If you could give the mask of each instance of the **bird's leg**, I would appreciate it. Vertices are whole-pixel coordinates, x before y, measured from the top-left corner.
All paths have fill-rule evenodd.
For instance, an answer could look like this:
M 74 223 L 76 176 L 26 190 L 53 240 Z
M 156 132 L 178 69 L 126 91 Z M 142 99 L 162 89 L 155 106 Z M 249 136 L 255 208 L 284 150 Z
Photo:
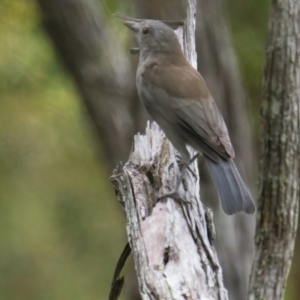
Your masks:
M 187 163 L 182 161 L 180 156 L 178 155 L 175 156 L 178 164 L 181 171 L 184 169 L 186 169 L 192 174 L 196 181 L 197 177 L 197 175 L 195 173 L 190 167 L 190 166 L 195 160 L 196 159 L 199 157 L 199 153 L 198 153 L 194 155 L 191 160 Z
M 158 201 L 165 198 L 170 197 L 174 198 L 177 201 L 181 202 L 190 203 L 190 202 L 184 199 L 179 195 L 178 190 L 183 178 L 184 172 L 187 170 L 185 169 L 189 170 L 194 177 L 197 178 L 196 174 L 190 169 L 189 165 L 194 162 L 194 160 L 199 156 L 198 152 L 197 154 L 193 156 L 191 160 L 187 163 L 182 161 L 178 155 L 176 157 L 178 165 L 179 165 L 180 173 L 177 179 L 176 186 L 174 190 L 168 193 L 166 193 L 158 197 L 157 200 Z
M 183 177 L 183 172 L 185 171 L 185 167 L 180 173 L 178 177 L 177 178 L 176 182 L 176 186 L 174 190 L 170 192 L 163 194 L 157 197 L 157 201 L 162 200 L 162 199 L 170 197 L 175 199 L 176 201 L 181 202 L 189 203 L 190 202 L 186 200 L 181 197 L 178 192 L 180 184 L 181 184 Z

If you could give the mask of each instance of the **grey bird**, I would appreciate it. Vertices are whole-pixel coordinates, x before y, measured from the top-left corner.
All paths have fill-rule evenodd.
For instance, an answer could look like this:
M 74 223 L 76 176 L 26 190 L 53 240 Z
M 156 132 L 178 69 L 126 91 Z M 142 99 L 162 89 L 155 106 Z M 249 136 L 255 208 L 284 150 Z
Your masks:
M 169 140 L 181 155 L 181 163 L 186 169 L 192 160 L 186 146 L 190 146 L 198 152 L 202 152 L 219 196 L 224 212 L 230 215 L 240 212 L 251 214 L 255 212 L 255 206 L 250 194 L 237 169 L 233 160 L 235 153 L 229 137 L 226 125 L 220 112 L 209 91 L 203 78 L 188 62 L 185 57 L 178 38 L 174 30 L 162 22 L 153 20 L 144 20 L 132 19 L 123 23 L 136 34 L 140 50 L 140 55 L 136 78 L 138 94 L 140 99 L 151 116 L 159 125 Z

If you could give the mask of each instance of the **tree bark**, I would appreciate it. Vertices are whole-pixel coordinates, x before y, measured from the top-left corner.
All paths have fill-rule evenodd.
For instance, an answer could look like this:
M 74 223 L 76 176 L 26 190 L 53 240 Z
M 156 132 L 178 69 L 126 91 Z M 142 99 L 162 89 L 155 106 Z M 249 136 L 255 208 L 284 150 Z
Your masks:
M 100 7 L 94 0 L 38 0 L 42 11 L 43 24 L 51 38 L 57 51 L 74 79 L 97 131 L 101 147 L 112 168 L 121 160 L 127 158 L 131 147 L 133 135 L 146 124 L 145 119 L 145 114 L 138 99 L 134 83 L 135 75 L 132 71 L 131 64 L 116 35 L 107 24 Z
M 228 299 L 227 292 L 223 284 L 222 272 L 212 242 L 214 238 L 214 229 L 210 211 L 205 211 L 200 201 L 198 168 L 196 161 L 190 166 L 197 176 L 196 180 L 190 172 L 186 172 L 183 185 L 179 191 L 182 198 L 186 200 L 186 203 L 178 203 L 172 198 L 156 203 L 157 195 L 166 193 L 174 188 L 180 172 L 175 157 L 175 150 L 156 123 L 148 124 L 145 135 L 135 135 L 133 150 L 129 159 L 124 168 L 120 166 L 116 169 L 112 178 L 120 202 L 124 205 L 127 218 L 127 232 L 133 255 L 142 299 L 224 299 Z M 194 33 L 195 27 L 196 1 L 192 0 L 188 2 L 188 11 L 185 29 L 177 31 L 181 38 L 185 54 L 192 65 L 196 68 L 196 58 Z M 190 149 L 192 157 L 194 151 Z
M 300 128 L 299 124 L 300 110 L 300 34 L 300 3 L 296 0 L 276 0 L 271 2 L 268 43 L 267 43 L 263 90 L 263 100 L 261 106 L 262 131 L 261 144 L 260 188 L 259 203 L 257 218 L 257 226 L 255 238 L 256 253 L 251 273 L 249 294 L 248 299 L 283 299 L 284 290 L 292 259 L 297 229 L 299 197 L 299 144 Z

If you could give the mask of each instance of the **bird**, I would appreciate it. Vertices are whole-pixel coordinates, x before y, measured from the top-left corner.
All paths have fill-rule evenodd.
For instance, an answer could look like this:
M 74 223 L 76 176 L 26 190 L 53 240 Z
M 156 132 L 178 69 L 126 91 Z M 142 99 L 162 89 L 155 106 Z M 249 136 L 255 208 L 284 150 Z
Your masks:
M 185 170 L 197 156 L 191 158 L 187 146 L 191 146 L 197 153 L 202 153 L 216 189 L 224 212 L 229 215 L 241 212 L 252 215 L 255 211 L 255 206 L 250 193 L 239 173 L 234 161 L 235 154 L 225 122 L 203 78 L 197 70 L 191 66 L 185 57 L 179 40 L 174 30 L 163 22 L 156 20 L 143 20 L 131 18 L 122 23 L 135 33 L 139 46 L 139 62 L 136 77 L 136 82 L 138 94 L 141 101 L 150 115 L 163 131 L 171 143 L 179 152 L 181 171 Z M 159 197 L 171 196 L 174 192 Z

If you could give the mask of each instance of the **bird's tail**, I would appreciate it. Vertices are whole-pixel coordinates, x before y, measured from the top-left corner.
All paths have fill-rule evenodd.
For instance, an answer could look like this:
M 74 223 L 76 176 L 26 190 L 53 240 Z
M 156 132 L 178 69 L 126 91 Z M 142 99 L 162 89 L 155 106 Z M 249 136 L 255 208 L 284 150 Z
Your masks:
M 251 214 L 255 212 L 255 206 L 249 191 L 248 190 L 238 171 L 234 162 L 231 158 L 226 160 L 220 157 L 220 161 L 221 162 L 217 163 L 210 159 L 209 157 L 205 156 L 205 160 L 218 193 L 223 209 L 226 214 L 231 215 L 239 212 L 243 212 L 247 214 Z

